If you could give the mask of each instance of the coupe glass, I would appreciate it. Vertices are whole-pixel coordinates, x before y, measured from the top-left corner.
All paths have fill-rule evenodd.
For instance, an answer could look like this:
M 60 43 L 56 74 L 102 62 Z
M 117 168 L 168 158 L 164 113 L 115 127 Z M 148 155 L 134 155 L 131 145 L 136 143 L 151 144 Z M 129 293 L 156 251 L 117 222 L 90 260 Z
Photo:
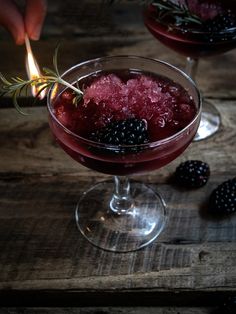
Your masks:
M 76 222 L 80 231 L 86 239 L 96 246 L 109 251 L 122 252 L 134 251 L 147 245 L 157 238 L 165 226 L 167 216 L 165 202 L 157 191 L 146 184 L 129 180 L 126 175 L 142 173 L 155 170 L 169 163 L 182 153 L 191 142 L 198 128 L 200 120 L 201 102 L 199 92 L 191 78 L 181 71 L 167 63 L 142 57 L 130 56 L 114 56 L 101 58 L 84 62 L 73 67 L 63 74 L 64 79 L 73 84 L 78 80 L 95 73 L 106 73 L 119 70 L 129 71 L 137 70 L 160 75 L 168 78 L 184 87 L 192 98 L 196 107 L 196 114 L 192 120 L 184 129 L 169 137 L 158 141 L 140 145 L 112 145 L 95 142 L 79 136 L 68 129 L 59 121 L 55 115 L 53 104 L 63 90 L 63 86 L 55 87 L 49 92 L 48 99 L 49 121 L 50 127 L 57 141 L 67 154 L 86 167 L 103 173 L 113 175 L 115 179 L 97 183 L 84 193 L 78 202 L 76 209 Z
M 181 54 L 186 56 L 186 67 L 185 72 L 194 80 L 195 80 L 199 58 L 213 56 L 230 50 L 236 47 L 236 27 L 225 28 L 220 31 L 215 31 L 199 30 L 195 28 L 189 28 L 186 26 L 176 26 L 172 24 L 171 25 L 162 21 L 156 19 L 156 12 L 157 8 L 149 4 L 144 8 L 144 22 L 150 33 L 162 43 L 168 47 Z M 194 140 L 196 141 L 208 138 L 217 132 L 219 129 L 221 121 L 220 114 L 214 105 L 204 100 L 203 102 L 203 106 L 200 125 Z M 232 1 L 231 7 L 235 14 L 235 1 Z

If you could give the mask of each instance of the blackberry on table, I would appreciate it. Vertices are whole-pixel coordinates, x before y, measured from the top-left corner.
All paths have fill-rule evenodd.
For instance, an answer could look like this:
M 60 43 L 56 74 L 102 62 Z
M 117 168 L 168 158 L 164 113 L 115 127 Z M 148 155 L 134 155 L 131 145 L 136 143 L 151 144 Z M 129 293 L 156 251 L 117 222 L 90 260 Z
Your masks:
M 225 213 L 231 213 L 236 211 L 236 177 L 234 178 L 226 181 L 222 183 L 216 188 L 213 190 L 210 196 L 210 200 L 209 203 L 210 209 L 212 212 Z
M 198 160 L 190 160 L 183 162 L 176 168 L 175 175 L 175 182 L 181 186 L 189 188 L 198 188 L 204 186 L 207 182 L 209 178 L 210 174 L 210 168 L 208 164 L 202 161 Z
M 95 131 L 90 134 L 89 139 L 96 142 L 101 143 L 113 145 L 137 145 L 144 144 L 149 142 L 149 138 L 147 128 L 147 124 L 146 120 L 143 120 L 135 118 L 132 118 L 124 120 L 116 121 L 110 123 L 105 127 L 102 128 Z M 141 149 L 137 147 L 130 148 L 126 148 L 118 149 L 117 152 L 118 153 L 135 152 Z

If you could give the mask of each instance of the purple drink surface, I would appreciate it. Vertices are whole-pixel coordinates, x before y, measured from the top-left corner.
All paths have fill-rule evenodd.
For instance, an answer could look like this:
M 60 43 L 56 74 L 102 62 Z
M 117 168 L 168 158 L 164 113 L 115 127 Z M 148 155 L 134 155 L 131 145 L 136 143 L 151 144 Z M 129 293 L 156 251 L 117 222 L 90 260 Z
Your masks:
M 179 19 L 172 18 L 173 16 L 167 14 L 166 17 L 160 19 L 159 16 L 160 11 L 157 6 L 149 5 L 144 12 L 144 22 L 149 31 L 162 43 L 172 49 L 181 54 L 195 58 L 214 55 L 222 53 L 232 49 L 236 47 L 236 2 L 233 0 L 219 1 L 221 0 L 207 0 L 203 1 L 199 0 L 187 1 L 183 0 L 179 0 L 174 2 L 187 6 L 187 9 L 199 19 L 200 23 L 187 22 L 179 23 Z
M 73 94 L 68 90 L 63 92 L 54 106 L 56 116 L 63 125 L 73 132 L 85 138 L 89 138 L 89 134 L 95 130 L 104 127 L 110 122 L 133 118 L 144 119 L 147 121 L 149 136 L 151 142 L 163 139 L 176 133 L 181 130 L 192 120 L 196 113 L 195 105 L 185 89 L 178 84 L 161 76 L 154 76 L 148 73 L 144 74 L 137 71 L 127 72 L 123 72 L 113 71 L 113 73 L 91 75 L 86 79 L 80 81 L 80 85 L 83 86 L 84 92 L 83 99 L 76 107 L 72 102 Z
M 63 128 L 53 119 L 49 119 L 50 126 L 57 140 L 63 149 L 74 159 L 88 168 L 112 175 L 124 175 L 138 173 L 158 169 L 171 161 L 184 151 L 191 141 L 198 127 L 199 119 L 195 119 L 195 123 L 179 136 L 169 141 L 167 139 L 185 128 L 196 117 L 197 111 L 196 105 L 185 89 L 177 83 L 163 77 L 143 72 L 127 70 L 95 74 L 90 75 L 79 82 L 80 86 L 84 91 L 83 99 L 75 106 L 72 100 L 75 95 L 68 89 L 61 93 L 53 105 L 53 113 L 58 121 L 62 124 Z M 150 144 L 163 139 L 163 143 L 156 145 L 147 145 L 137 152 L 123 153 L 115 152 L 105 145 L 101 148 L 92 143 L 86 142 L 93 131 L 104 127 L 112 121 L 126 120 L 130 118 L 146 119 L 148 129 Z

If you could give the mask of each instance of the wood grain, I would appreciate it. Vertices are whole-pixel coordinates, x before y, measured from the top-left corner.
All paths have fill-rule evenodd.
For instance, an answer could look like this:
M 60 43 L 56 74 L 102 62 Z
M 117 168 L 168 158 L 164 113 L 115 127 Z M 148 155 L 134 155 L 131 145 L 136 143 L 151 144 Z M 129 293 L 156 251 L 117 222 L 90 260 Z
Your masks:
M 159 239 L 145 249 L 137 252 L 124 254 L 108 253 L 94 247 L 85 241 L 76 228 L 74 217 L 74 209 L 79 196 L 88 185 L 88 181 L 75 179 L 74 177 L 64 178 L 52 177 L 40 178 L 27 177 L 16 180 L 2 181 L 0 187 L 2 196 L 0 236 L 0 287 L 3 291 L 11 286 L 11 290 L 62 290 L 93 291 L 95 286 L 97 292 L 108 291 L 120 291 L 136 289 L 149 289 L 162 292 L 179 290 L 202 291 L 234 291 L 236 278 L 235 259 L 236 255 L 235 246 L 236 235 L 235 230 L 236 216 L 225 217 L 221 219 L 216 219 L 207 214 L 207 209 L 204 205 L 212 188 L 212 184 L 195 192 L 178 191 L 170 185 L 162 185 L 158 188 L 166 198 L 169 214 L 168 226 L 161 235 Z

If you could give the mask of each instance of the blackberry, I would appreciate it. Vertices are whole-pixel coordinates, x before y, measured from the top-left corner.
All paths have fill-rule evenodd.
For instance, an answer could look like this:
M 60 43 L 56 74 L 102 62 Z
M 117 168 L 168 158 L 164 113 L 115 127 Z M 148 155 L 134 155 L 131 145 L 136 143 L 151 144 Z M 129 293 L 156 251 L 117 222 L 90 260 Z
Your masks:
M 210 174 L 210 168 L 208 164 L 199 160 L 189 160 L 184 162 L 183 162 L 176 168 L 175 175 L 175 180 L 179 185 L 190 188 L 198 188 L 204 186 L 207 182 L 209 178 Z
M 142 120 L 135 118 L 131 118 L 124 120 L 116 121 L 109 123 L 106 127 L 99 129 L 94 132 L 90 134 L 89 139 L 96 142 L 113 145 L 137 145 L 144 144 L 149 142 L 149 138 L 147 128 L 147 124 L 146 120 Z M 118 153 L 125 152 L 135 152 L 141 149 L 137 147 L 131 148 L 121 148 L 117 150 Z
M 232 13 L 229 9 L 229 11 L 222 14 L 217 15 L 214 19 L 210 19 L 206 21 L 203 25 L 205 30 L 212 33 L 216 33 L 220 32 L 225 31 L 236 26 L 235 18 L 236 18 L 234 13 Z
M 209 206 L 211 211 L 222 213 L 228 213 L 235 212 L 236 210 L 236 177 L 234 178 L 226 181 L 222 183 L 216 188 L 213 190 L 210 196 Z

